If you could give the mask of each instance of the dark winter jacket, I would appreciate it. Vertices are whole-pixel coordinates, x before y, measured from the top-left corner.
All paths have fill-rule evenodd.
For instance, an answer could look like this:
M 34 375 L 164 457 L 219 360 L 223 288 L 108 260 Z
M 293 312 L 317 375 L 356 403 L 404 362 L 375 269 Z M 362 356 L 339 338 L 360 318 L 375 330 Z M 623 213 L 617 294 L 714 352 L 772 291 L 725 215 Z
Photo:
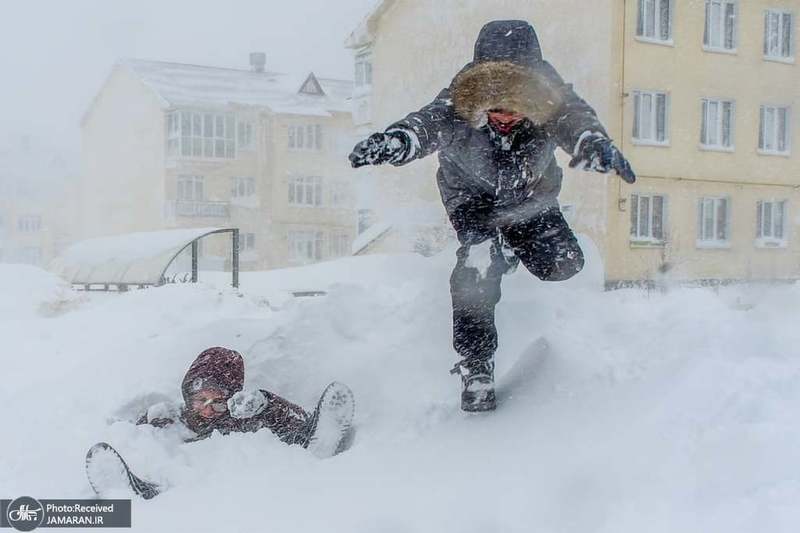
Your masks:
M 308 423 L 309 415 L 300 407 L 266 390 L 259 391 L 267 397 L 267 407 L 257 415 L 249 418 L 233 418 L 228 411 L 214 420 L 204 419 L 189 409 L 192 393 L 211 386 L 223 391 L 227 398 L 242 390 L 244 382 L 244 363 L 241 355 L 235 351 L 215 346 L 206 350 L 199 355 L 191 365 L 182 382 L 183 405 L 178 407 L 161 404 L 152 407 L 138 419 L 137 424 L 148 424 L 158 427 L 166 427 L 179 422 L 195 434 L 186 441 L 194 441 L 208 437 L 216 430 L 223 434 L 234 432 L 253 432 L 266 428 L 277 434 L 280 439 L 289 444 L 307 445 Z
M 521 219 L 526 220 L 556 205 L 563 175 L 553 154 L 557 146 L 572 154 L 582 133 L 586 131 L 605 132 L 592 108 L 571 89 L 549 63 L 543 60 L 537 36 L 532 26 L 525 21 L 495 21 L 484 26 L 475 44 L 474 58 L 431 103 L 390 126 L 387 131 L 398 129 L 413 131 L 411 149 L 401 165 L 438 151 L 440 166 L 437 177 L 441 197 L 462 244 L 480 242 L 494 235 L 496 228 Z M 498 135 L 487 123 L 487 110 L 502 109 L 524 114 L 526 120 L 507 136 Z

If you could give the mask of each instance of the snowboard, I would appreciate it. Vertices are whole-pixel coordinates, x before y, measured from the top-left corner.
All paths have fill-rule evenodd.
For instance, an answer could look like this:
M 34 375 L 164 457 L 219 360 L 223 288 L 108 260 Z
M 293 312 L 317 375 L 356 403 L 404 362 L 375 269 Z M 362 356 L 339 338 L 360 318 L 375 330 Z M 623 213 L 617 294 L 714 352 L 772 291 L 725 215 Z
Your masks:
M 162 490 L 159 485 L 142 479 L 133 474 L 127 464 L 118 452 L 111 446 L 103 441 L 91 447 L 86 454 L 85 468 L 89 484 L 98 497 L 106 497 L 111 493 L 119 491 L 131 492 L 147 500 L 151 499 L 158 495 Z
M 523 396 L 531 393 L 530 382 L 534 380 L 539 373 L 544 362 L 551 350 L 550 345 L 544 337 L 539 337 L 526 348 L 508 371 L 503 374 L 497 382 L 496 392 L 497 406 L 501 406 L 511 400 L 516 396 Z
M 331 382 L 324 390 L 311 417 L 311 428 L 309 442 L 307 448 L 312 454 L 319 458 L 331 457 L 351 448 L 355 435 L 355 427 L 353 423 L 355 404 L 353 392 L 346 385 L 336 382 Z

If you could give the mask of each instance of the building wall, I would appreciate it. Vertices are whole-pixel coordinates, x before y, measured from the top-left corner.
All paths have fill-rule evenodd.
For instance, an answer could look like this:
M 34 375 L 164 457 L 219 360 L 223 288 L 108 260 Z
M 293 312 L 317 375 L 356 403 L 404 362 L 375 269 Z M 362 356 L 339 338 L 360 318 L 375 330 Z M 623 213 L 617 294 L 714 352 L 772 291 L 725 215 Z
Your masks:
M 350 113 L 335 113 L 330 117 L 320 117 L 297 115 L 274 115 L 269 122 L 272 139 L 270 164 L 271 184 L 270 218 L 272 226 L 269 255 L 274 264 L 284 266 L 304 263 L 291 258 L 289 252 L 289 231 L 320 231 L 324 234 L 323 259 L 333 258 L 332 237 L 338 235 L 346 235 L 348 243 L 352 243 L 356 232 L 355 193 L 355 176 L 347 159 L 353 134 L 352 119 Z M 318 176 L 322 178 L 322 206 L 307 206 L 289 205 L 289 185 L 291 178 Z M 323 128 L 323 150 L 305 150 L 288 147 L 289 126 L 302 127 L 321 124 Z M 334 205 L 332 196 L 334 183 L 340 184 L 343 199 L 339 204 Z
M 162 229 L 164 198 L 164 117 L 160 102 L 154 93 L 133 76 L 125 67 L 117 66 L 112 72 L 102 91 L 98 94 L 82 124 L 82 164 L 80 192 L 81 237 L 85 238 L 139 231 Z
M 637 172 L 638 180 L 632 187 L 619 182 L 613 185 L 610 205 L 609 256 L 606 267 L 608 281 L 658 278 L 666 263 L 667 278 L 679 280 L 698 279 L 752 279 L 797 278 L 800 274 L 800 246 L 797 211 L 800 207 L 800 163 L 796 138 L 791 157 L 758 154 L 759 106 L 765 103 L 792 105 L 791 128 L 796 133 L 800 124 L 800 72 L 797 65 L 763 60 L 763 13 L 766 8 L 798 9 L 797 1 L 779 0 L 739 2 L 738 44 L 736 53 L 707 52 L 703 50 L 704 3 L 676 0 L 673 46 L 643 42 L 636 38 L 637 2 L 626 2 L 624 84 L 626 93 L 621 146 Z M 630 215 L 627 204 L 633 192 L 653 192 L 668 195 L 670 231 L 666 247 L 637 248 L 629 241 Z M 663 147 L 637 145 L 632 138 L 633 116 L 633 90 L 666 90 L 670 96 L 670 143 Z M 731 197 L 731 241 L 729 248 L 707 249 L 697 247 L 697 201 L 703 195 Z M 729 152 L 705 150 L 700 145 L 702 97 L 733 99 L 736 107 L 734 125 L 734 150 Z M 788 199 L 788 248 L 767 249 L 756 247 L 756 201 L 769 199 Z
M 767 7 L 794 10 L 794 40 L 797 47 L 797 0 L 765 0 L 739 2 L 738 46 L 735 55 L 703 51 L 704 1 L 674 0 L 673 45 L 651 44 L 636 38 L 637 2 L 633 0 L 546 2 L 517 2 L 500 0 L 424 2 L 420 0 L 397 0 L 378 20 L 372 42 L 373 74 L 370 129 L 381 130 L 392 121 L 430 101 L 471 56 L 474 39 L 483 23 L 491 19 L 518 18 L 528 19 L 537 30 L 545 56 L 595 109 L 612 137 L 631 162 L 639 178 L 631 187 L 616 177 L 566 170 L 560 201 L 571 210 L 569 217 L 575 230 L 593 238 L 600 249 L 608 282 L 668 278 L 679 280 L 714 279 L 764 279 L 800 277 L 799 204 L 800 169 L 797 156 L 798 100 L 800 85 L 797 66 L 763 59 L 763 12 Z M 437 200 L 434 182 L 436 163 L 432 158 L 400 169 L 382 168 L 371 171 L 385 184 L 378 207 L 387 212 L 399 204 Z M 633 142 L 633 90 L 667 90 L 671 99 L 669 147 L 640 146 Z M 630 194 L 650 192 L 668 196 L 668 238 L 666 246 L 643 246 L 631 244 Z M 702 97 L 732 98 L 736 101 L 735 148 L 732 152 L 709 151 L 699 148 Z M 759 105 L 763 103 L 791 105 L 795 111 L 790 115 L 796 144 L 790 157 L 758 154 Z M 731 246 L 709 250 L 697 246 L 697 201 L 702 195 L 731 197 Z M 765 248 L 755 245 L 757 200 L 788 200 L 788 245 L 784 248 Z M 564 168 L 569 157 L 559 151 L 559 160 Z
M 207 159 L 165 155 L 167 114 L 175 110 L 165 106 L 153 92 L 123 68 L 116 68 L 94 102 L 83 125 L 83 176 L 80 194 L 84 216 L 82 238 L 131 232 L 184 227 L 239 227 L 242 235 L 241 247 L 245 247 L 247 233 L 255 236 L 255 250 L 242 250 L 240 258 L 242 270 L 264 269 L 290 266 L 287 235 L 291 228 L 322 231 L 326 238 L 322 260 L 333 257 L 328 236 L 345 235 L 350 244 L 355 236 L 356 218 L 347 154 L 353 137 L 350 113 L 337 113 L 332 116 L 276 115 L 266 109 L 232 105 L 222 111 L 236 114 L 238 120 L 247 120 L 253 123 L 255 140 L 251 149 L 238 150 L 234 159 Z M 288 202 L 288 180 L 291 175 L 323 176 L 326 204 L 319 207 L 289 207 Z M 309 123 L 323 125 L 324 148 L 319 151 L 291 151 L 287 145 L 287 128 L 289 123 L 297 125 Z M 210 238 L 202 248 L 201 267 L 230 268 L 230 245 L 225 238 Z M 196 202 L 178 202 L 178 181 L 183 176 L 203 176 L 203 198 Z M 254 197 L 236 198 L 232 195 L 233 177 L 255 178 L 256 192 Z M 331 180 L 341 181 L 350 186 L 347 202 L 334 208 L 329 205 Z M 200 107 L 186 110 L 209 111 Z

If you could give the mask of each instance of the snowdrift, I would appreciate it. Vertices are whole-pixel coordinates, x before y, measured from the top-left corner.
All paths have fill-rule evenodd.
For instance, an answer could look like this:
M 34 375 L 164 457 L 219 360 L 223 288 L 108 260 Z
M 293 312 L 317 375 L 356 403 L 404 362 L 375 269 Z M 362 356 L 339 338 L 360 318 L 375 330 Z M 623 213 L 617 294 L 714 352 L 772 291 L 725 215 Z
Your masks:
M 498 307 L 498 371 L 506 400 L 497 413 L 469 416 L 458 411 L 457 380 L 447 373 L 456 359 L 450 346 L 449 273 L 452 251 L 430 259 L 414 256 L 366 256 L 296 269 L 243 274 L 241 293 L 216 283 L 176 286 L 89 297 L 56 316 L 42 316 L 37 310 L 61 291 L 53 277 L 30 269 L 22 284 L 15 270 L 0 269 L 1 403 L 5 408 L 0 453 L 0 495 L 48 498 L 92 497 L 83 472 L 83 457 L 89 445 L 102 440 L 113 444 L 140 475 L 170 487 L 152 502 L 134 501 L 133 531 L 406 532 L 671 532 L 797 531 L 800 526 L 800 429 L 797 412 L 800 405 L 800 330 L 797 326 L 800 286 L 673 290 L 665 294 L 630 290 L 602 293 L 596 267 L 565 283 L 539 283 L 523 269 L 503 281 L 504 298 Z M 179 396 L 179 380 L 196 353 L 214 344 L 238 349 L 246 357 L 248 386 L 263 386 L 309 408 L 328 381 L 344 381 L 355 391 L 358 434 L 352 450 L 329 460 L 318 460 L 304 450 L 283 445 L 268 432 L 212 438 L 186 445 L 168 431 L 133 426 L 128 420 L 153 398 Z M 325 290 L 323 297 L 291 299 L 286 292 L 297 289 Z

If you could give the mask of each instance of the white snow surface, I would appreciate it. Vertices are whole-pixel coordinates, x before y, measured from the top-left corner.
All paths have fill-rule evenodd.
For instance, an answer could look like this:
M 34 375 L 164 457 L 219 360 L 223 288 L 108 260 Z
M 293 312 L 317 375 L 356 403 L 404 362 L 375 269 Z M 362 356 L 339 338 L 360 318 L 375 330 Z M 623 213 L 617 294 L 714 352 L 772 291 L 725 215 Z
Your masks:
M 492 240 L 487 240 L 479 244 L 469 247 L 468 251 L 468 255 L 464 264 L 468 267 L 476 268 L 482 278 L 486 277 L 492 262 L 491 249 L 493 242 Z
M 503 299 L 497 308 L 499 380 L 522 357 L 530 357 L 531 374 L 517 376 L 512 396 L 493 414 L 467 415 L 458 411 L 458 378 L 447 374 L 453 363 L 448 277 L 455 257 L 452 249 L 431 259 L 414 256 L 364 256 L 295 269 L 243 274 L 241 292 L 225 287 L 226 281 L 82 297 L 58 314 L 38 312 L 63 298 L 53 277 L 35 269 L 0 265 L 1 404 L 4 410 L 0 457 L 0 494 L 4 497 L 72 498 L 93 496 L 84 474 L 84 452 L 97 441 L 114 445 L 139 476 L 169 486 L 153 501 L 133 501 L 133 530 L 145 532 L 610 532 L 796 532 L 800 527 L 800 368 L 799 285 L 731 287 L 718 290 L 670 288 L 666 293 L 635 290 L 601 291 L 597 255 L 590 252 L 586 270 L 565 283 L 541 283 L 522 268 L 504 280 Z M 196 354 L 215 344 L 240 350 L 246 359 L 246 387 L 270 389 L 310 409 L 326 384 L 337 379 L 355 391 L 357 436 L 353 447 L 342 455 L 320 461 L 302 448 L 283 445 L 269 431 L 213 437 L 184 445 L 176 432 L 126 422 L 155 402 L 178 398 L 181 377 Z M 298 286 L 327 290 L 325 297 L 276 299 L 282 290 Z M 542 336 L 551 348 L 543 355 L 522 354 Z M 25 312 L 9 312 L 9 297 Z

